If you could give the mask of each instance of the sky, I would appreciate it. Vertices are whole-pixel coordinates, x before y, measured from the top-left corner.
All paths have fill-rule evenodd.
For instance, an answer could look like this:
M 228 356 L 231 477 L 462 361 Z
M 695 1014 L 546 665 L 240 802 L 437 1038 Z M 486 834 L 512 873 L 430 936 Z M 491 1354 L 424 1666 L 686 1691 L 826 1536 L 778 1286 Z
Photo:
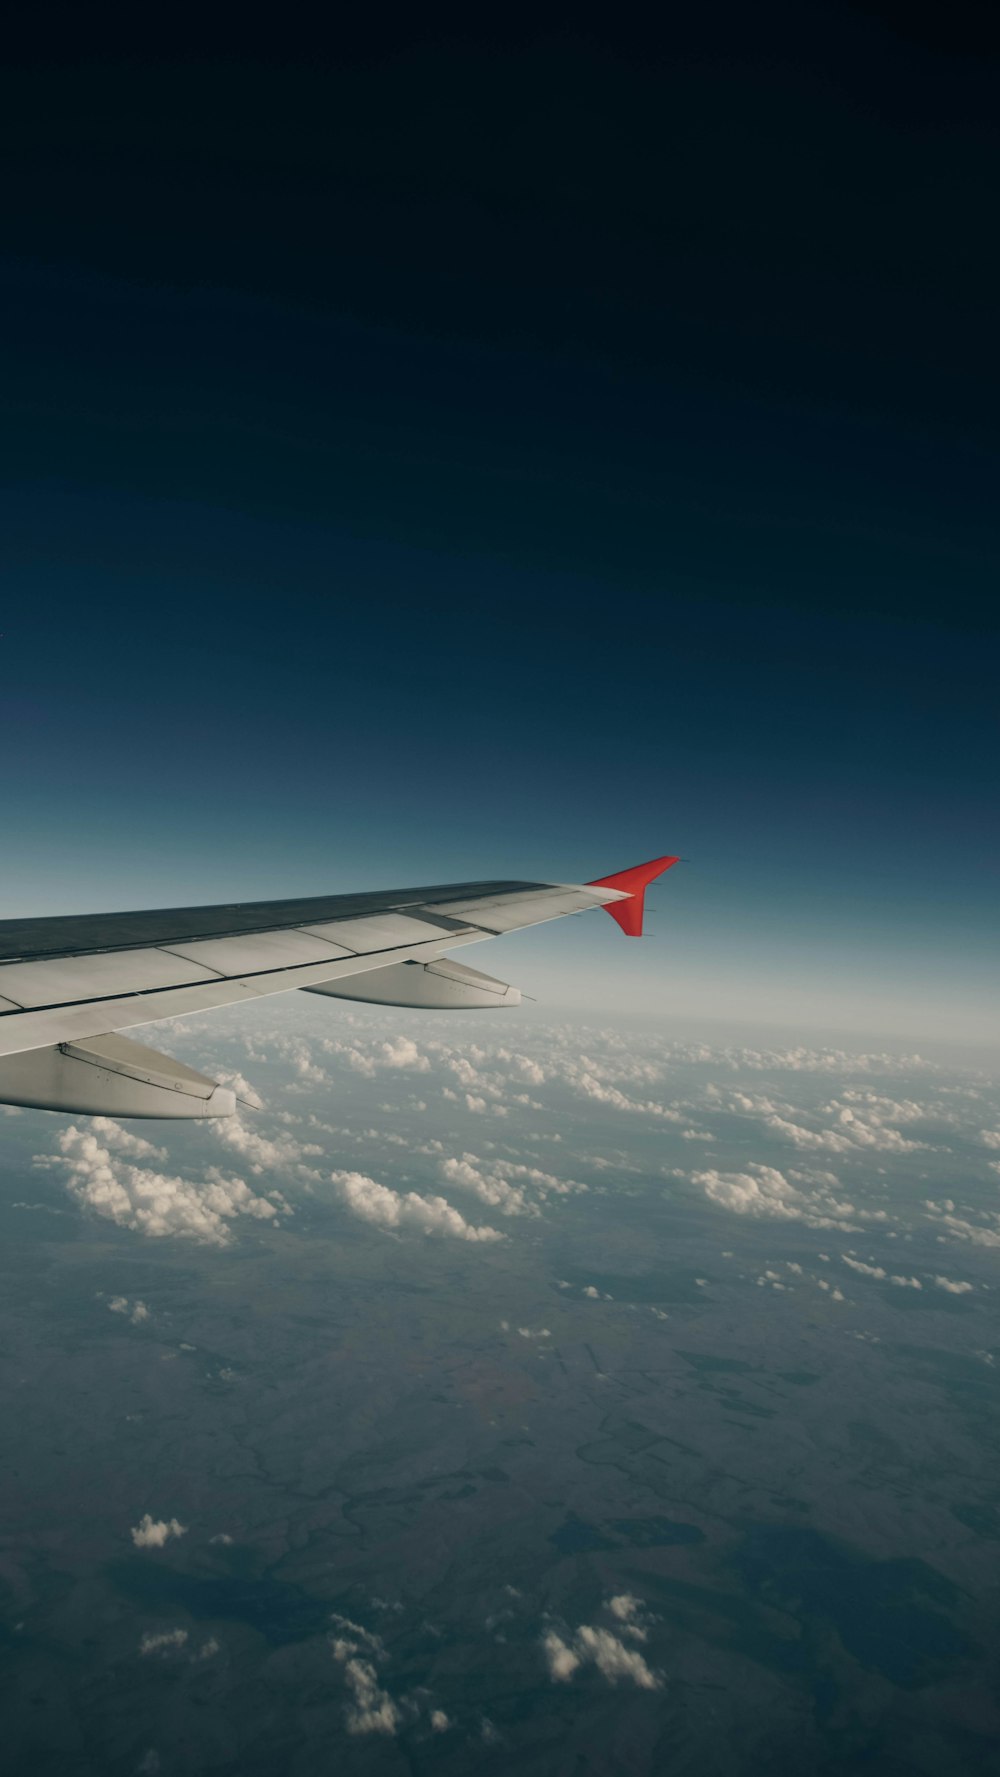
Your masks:
M 667 851 L 686 860 L 655 891 L 650 941 L 629 945 L 598 916 L 509 940 L 483 963 L 553 1005 L 983 1044 L 996 1038 L 996 274 L 989 221 L 997 172 L 996 63 L 975 13 L 869 5 L 706 7 L 625 29 L 553 13 L 536 25 L 339 24 L 337 41 L 176 36 L 149 47 L 127 18 L 105 44 L 70 8 L 40 7 L 13 30 L 0 87 L 5 166 L 0 523 L 4 855 L 0 917 L 303 894 L 491 877 L 584 881 Z

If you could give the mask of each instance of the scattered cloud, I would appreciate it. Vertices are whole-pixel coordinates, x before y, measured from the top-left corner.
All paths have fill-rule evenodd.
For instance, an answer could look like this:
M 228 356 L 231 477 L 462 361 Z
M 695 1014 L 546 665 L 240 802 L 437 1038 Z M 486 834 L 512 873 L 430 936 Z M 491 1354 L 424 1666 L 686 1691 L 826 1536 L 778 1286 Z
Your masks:
M 620 1594 L 607 1601 L 606 1608 L 615 1620 L 619 1634 L 601 1626 L 582 1624 L 574 1631 L 561 1632 L 553 1626 L 547 1627 L 542 1636 L 542 1647 L 550 1678 L 556 1683 L 569 1683 L 584 1666 L 591 1665 L 612 1685 L 627 1681 L 643 1689 L 653 1690 L 661 1687 L 662 1677 L 650 1668 L 642 1654 L 633 1646 L 627 1646 L 621 1636 L 628 1636 L 630 1640 L 646 1640 L 648 1631 L 639 1619 L 643 1608 L 640 1600 L 629 1594 Z
M 888 1273 L 885 1268 L 861 1261 L 847 1254 L 841 1254 L 844 1263 L 857 1273 L 870 1277 L 875 1280 L 887 1282 L 895 1286 L 922 1290 L 923 1284 L 915 1277 Z
M 315 1143 L 301 1143 L 285 1131 L 269 1137 L 246 1124 L 238 1114 L 228 1118 L 213 1119 L 209 1130 L 219 1143 L 236 1154 L 254 1176 L 259 1176 L 265 1172 L 282 1173 L 288 1176 L 297 1176 L 315 1181 L 321 1176 L 316 1170 L 304 1164 L 305 1159 L 322 1156 L 324 1149 Z
M 607 1609 L 622 1627 L 622 1632 L 637 1640 L 645 1642 L 648 1638 L 648 1628 L 645 1622 L 646 1614 L 643 1601 L 633 1594 L 623 1593 L 611 1597 L 607 1602 Z
M 953 1295 L 960 1295 L 972 1292 L 975 1287 L 973 1283 L 966 1281 L 954 1280 L 942 1275 L 934 1275 L 934 1286 Z
M 181 1524 L 176 1517 L 166 1520 L 153 1520 L 150 1514 L 146 1513 L 141 1519 L 139 1525 L 132 1528 L 130 1533 L 134 1544 L 137 1548 L 162 1548 L 171 1538 L 179 1538 L 187 1534 L 187 1527 Z
M 182 1649 L 189 1639 L 189 1632 L 185 1629 L 179 1627 L 168 1631 L 147 1632 L 142 1635 L 139 1646 L 140 1655 L 164 1654 Z
M 714 1203 L 736 1213 L 754 1217 L 802 1221 L 810 1226 L 851 1228 L 860 1213 L 852 1203 L 835 1196 L 829 1185 L 819 1179 L 809 1188 L 805 1188 L 802 1176 L 796 1181 L 776 1168 L 752 1162 L 745 1172 L 727 1172 L 714 1169 L 692 1173 L 691 1178 Z
M 141 1324 L 150 1318 L 150 1312 L 147 1305 L 140 1299 L 136 1299 L 132 1304 L 125 1296 L 115 1296 L 108 1299 L 107 1306 L 109 1311 L 127 1316 L 133 1324 Z
M 473 1242 L 493 1242 L 504 1238 L 500 1232 L 490 1227 L 472 1225 L 441 1196 L 424 1197 L 412 1191 L 400 1193 L 359 1172 L 334 1172 L 331 1177 L 341 1201 L 350 1212 L 373 1225 L 393 1232 L 403 1229 L 412 1229 L 423 1233 Z
M 345 1717 L 348 1732 L 355 1735 L 376 1733 L 394 1735 L 402 1721 L 401 1712 L 389 1693 L 379 1685 L 376 1669 L 370 1662 L 358 1657 L 347 1657 L 344 1666 L 345 1679 L 353 1693 L 354 1701 L 346 1710 Z M 334 1658 L 341 1659 L 339 1648 L 344 1644 L 336 1643 L 334 1647 Z
M 69 1192 L 80 1204 L 123 1227 L 153 1238 L 176 1236 L 218 1246 L 226 1245 L 231 1237 L 230 1222 L 240 1216 L 272 1221 L 279 1213 L 275 1203 L 255 1194 L 242 1178 L 227 1178 L 210 1168 L 200 1183 L 162 1172 L 139 1162 L 163 1158 L 158 1149 L 105 1118 L 94 1118 L 88 1130 L 70 1124 L 57 1136 L 58 1155 L 35 1156 L 36 1167 L 65 1170 Z

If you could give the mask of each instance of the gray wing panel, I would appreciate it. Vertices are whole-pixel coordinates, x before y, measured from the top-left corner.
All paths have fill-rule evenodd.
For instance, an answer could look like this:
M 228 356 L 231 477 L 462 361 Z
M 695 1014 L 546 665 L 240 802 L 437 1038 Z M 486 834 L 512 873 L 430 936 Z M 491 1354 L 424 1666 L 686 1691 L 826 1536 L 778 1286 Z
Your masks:
M 536 883 L 500 881 L 383 890 L 353 894 L 161 910 L 138 910 L 119 913 L 0 920 L 0 961 L 24 961 L 96 951 L 164 946 L 177 942 L 304 926 L 433 904 L 435 912 L 429 917 L 445 931 L 465 926 L 460 918 L 449 928 L 448 902 L 466 902 L 543 887 Z
M 387 893 L 215 908 L 37 921 L 34 953 L 0 959 L 0 1056 L 42 1048 L 256 997 L 316 986 L 408 961 L 433 962 L 449 949 L 620 898 L 617 891 L 590 885 L 489 883 L 392 892 L 393 905 L 386 906 Z M 75 925 L 77 938 L 91 939 L 80 948 L 67 948 L 68 933 Z M 26 922 L 6 922 L 23 928 L 16 936 L 24 945 Z M 126 936 L 139 933 L 147 942 L 124 943 Z M 423 895 L 438 897 L 429 908 L 418 897 Z M 154 929 L 164 933 L 157 945 L 150 941 Z M 102 949 L 94 941 L 102 935 L 107 941 Z

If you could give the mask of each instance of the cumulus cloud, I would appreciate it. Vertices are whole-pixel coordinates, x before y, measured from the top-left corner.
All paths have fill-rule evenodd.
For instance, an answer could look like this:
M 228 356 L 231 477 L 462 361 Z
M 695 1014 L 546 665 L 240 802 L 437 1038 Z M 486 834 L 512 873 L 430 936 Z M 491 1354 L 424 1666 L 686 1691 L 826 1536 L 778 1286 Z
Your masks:
M 244 1123 L 238 1114 L 228 1118 L 214 1119 L 210 1126 L 212 1135 L 225 1147 L 236 1154 L 254 1176 L 258 1176 L 266 1171 L 297 1175 L 315 1181 L 320 1177 L 319 1173 L 304 1164 L 306 1158 L 320 1156 L 324 1150 L 317 1144 L 300 1142 L 285 1131 L 270 1137 Z
M 972 1282 L 951 1279 L 942 1275 L 934 1275 L 934 1286 L 950 1294 L 960 1295 L 972 1292 L 975 1286 Z
M 439 1174 L 444 1183 L 469 1192 L 507 1216 L 536 1216 L 541 1212 L 532 1192 L 543 1200 L 548 1194 L 563 1195 L 586 1191 L 586 1185 L 576 1180 L 560 1178 L 537 1167 L 502 1159 L 485 1162 L 472 1153 L 465 1153 L 459 1158 L 442 1159 L 439 1163 Z
M 347 1658 L 344 1668 L 345 1678 L 353 1693 L 354 1701 L 346 1710 L 345 1717 L 348 1732 L 357 1735 L 376 1733 L 394 1735 L 402 1720 L 401 1712 L 389 1693 L 379 1685 L 376 1670 L 370 1662 L 358 1657 Z
M 542 1643 L 550 1678 L 555 1682 L 568 1682 L 581 1665 L 581 1658 L 555 1630 L 549 1628 L 543 1636 Z
M 628 1594 L 621 1594 L 608 1601 L 606 1607 L 615 1619 L 621 1634 L 596 1625 L 581 1624 L 575 1631 L 563 1634 L 550 1625 L 542 1635 L 542 1649 L 552 1682 L 569 1683 L 583 1666 L 592 1664 L 611 1685 L 626 1681 L 648 1690 L 659 1689 L 662 1683 L 661 1676 L 650 1668 L 642 1654 L 634 1647 L 627 1646 L 621 1636 L 644 1640 L 647 1632 L 637 1619 L 642 1609 L 641 1601 Z
M 861 1149 L 910 1154 L 925 1145 L 903 1137 L 897 1130 L 864 1120 L 849 1106 L 833 1107 L 837 1117 L 837 1126 L 816 1131 L 776 1114 L 762 1119 L 768 1128 L 800 1149 L 831 1152 L 846 1155 Z
M 251 1108 L 259 1111 L 264 1108 L 262 1100 L 257 1091 L 242 1073 L 233 1071 L 220 1072 L 216 1070 L 214 1076 L 219 1083 L 230 1087 L 238 1098 Z
M 157 1653 L 165 1653 L 179 1650 L 185 1646 L 189 1638 L 188 1631 L 179 1627 L 169 1631 L 147 1632 L 142 1635 L 139 1646 L 140 1655 L 147 1656 Z
M 643 1602 L 633 1594 L 623 1593 L 611 1597 L 607 1602 L 607 1608 L 610 1613 L 623 1627 L 622 1632 L 644 1642 L 648 1637 L 648 1629 L 643 1625 L 644 1607 Z
M 527 1198 L 523 1187 L 513 1184 L 502 1176 L 498 1169 L 486 1170 L 473 1154 L 465 1154 L 461 1159 L 451 1158 L 441 1161 L 439 1169 L 441 1178 L 447 1184 L 469 1192 L 507 1216 L 539 1215 L 537 1205 Z
M 140 1162 L 163 1156 L 152 1145 L 105 1118 L 95 1118 L 89 1130 L 70 1125 L 58 1134 L 59 1155 L 35 1156 L 36 1166 L 65 1170 L 68 1191 L 80 1204 L 123 1227 L 153 1238 L 176 1236 L 222 1247 L 232 1238 L 229 1223 L 241 1215 L 269 1221 L 279 1213 L 274 1203 L 254 1193 L 242 1178 L 226 1177 L 210 1169 L 201 1183 L 168 1174 Z
M 569 1068 L 566 1073 L 567 1081 L 579 1095 L 598 1103 L 629 1113 L 654 1117 L 677 1123 L 684 1120 L 681 1113 L 655 1100 L 640 1100 L 631 1098 L 617 1087 L 598 1078 L 595 1072 L 585 1064 L 579 1068 Z
M 915 1277 L 888 1273 L 885 1268 L 861 1261 L 847 1254 L 841 1254 L 843 1262 L 856 1272 L 880 1281 L 885 1281 L 894 1286 L 922 1290 L 922 1283 Z
M 140 1299 L 136 1299 L 132 1304 L 125 1296 L 114 1296 L 108 1300 L 107 1304 L 109 1311 L 127 1316 L 133 1324 L 141 1324 L 150 1318 L 150 1312 L 147 1305 Z
M 180 1538 L 187 1533 L 187 1527 L 181 1524 L 176 1517 L 166 1520 L 153 1520 L 150 1514 L 146 1513 L 142 1517 L 138 1526 L 132 1528 L 130 1533 L 134 1544 L 137 1548 L 162 1548 L 171 1538 Z
M 610 1683 L 616 1684 L 622 1680 L 629 1680 L 641 1688 L 658 1689 L 661 1681 L 650 1669 L 642 1655 L 637 1650 L 626 1647 L 622 1641 L 607 1629 L 582 1624 L 576 1633 L 576 1645 Z
M 415 1042 L 408 1038 L 400 1036 L 389 1042 L 382 1042 L 377 1065 L 384 1068 L 409 1070 L 423 1073 L 429 1071 L 430 1063 L 427 1057 L 421 1053 Z
M 727 1173 L 714 1169 L 692 1173 L 692 1182 L 701 1187 L 712 1201 L 733 1212 L 759 1218 L 798 1220 L 815 1227 L 852 1227 L 852 1219 L 859 1214 L 852 1203 L 835 1197 L 829 1184 L 819 1178 L 806 1189 L 801 1174 L 796 1182 L 775 1168 L 752 1162 L 746 1171 Z
M 888 1272 L 883 1268 L 860 1261 L 843 1253 L 841 1257 L 844 1263 L 857 1272 L 871 1277 L 877 1280 L 885 1280 Z
M 450 1720 L 446 1713 L 440 1709 L 434 1709 L 430 1715 L 430 1724 L 433 1732 L 438 1733 L 447 1731 L 451 1725 Z
M 353 1695 L 353 1701 L 344 1713 L 349 1733 L 360 1735 L 375 1733 L 394 1735 L 404 1718 L 402 1709 L 380 1684 L 375 1662 L 386 1659 L 386 1650 L 380 1637 L 349 1618 L 333 1613 L 331 1619 L 340 1632 L 330 1641 L 333 1659 L 344 1668 L 345 1679 Z
M 391 1039 L 369 1044 L 358 1042 L 347 1044 L 330 1041 L 323 1045 L 328 1053 L 343 1055 L 351 1070 L 373 1079 L 379 1070 L 401 1070 L 425 1074 L 430 1068 L 430 1062 L 413 1040 L 404 1036 L 395 1036 Z
M 361 1173 L 340 1171 L 330 1175 L 341 1201 L 355 1216 L 387 1231 L 412 1229 L 423 1233 L 473 1242 L 491 1242 L 503 1239 L 499 1231 L 487 1226 L 473 1226 L 441 1196 L 422 1197 L 413 1191 L 400 1193 Z
M 927 1202 L 927 1208 L 931 1216 L 936 1218 L 939 1227 L 956 1239 L 989 1248 L 1000 1248 L 1000 1217 L 990 1215 L 987 1222 L 975 1223 L 969 1220 L 967 1216 L 957 1213 L 953 1200 L 945 1199 L 941 1203 Z

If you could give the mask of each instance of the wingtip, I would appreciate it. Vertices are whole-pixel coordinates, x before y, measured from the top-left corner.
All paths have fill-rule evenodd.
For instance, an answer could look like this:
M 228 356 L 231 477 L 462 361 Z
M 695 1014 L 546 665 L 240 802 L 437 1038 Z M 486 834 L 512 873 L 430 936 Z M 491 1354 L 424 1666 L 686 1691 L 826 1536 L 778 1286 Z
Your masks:
M 628 898 L 605 905 L 605 911 L 615 920 L 627 937 L 642 936 L 645 890 L 650 883 L 681 860 L 678 856 L 664 856 L 593 881 L 588 886 L 616 889 Z

